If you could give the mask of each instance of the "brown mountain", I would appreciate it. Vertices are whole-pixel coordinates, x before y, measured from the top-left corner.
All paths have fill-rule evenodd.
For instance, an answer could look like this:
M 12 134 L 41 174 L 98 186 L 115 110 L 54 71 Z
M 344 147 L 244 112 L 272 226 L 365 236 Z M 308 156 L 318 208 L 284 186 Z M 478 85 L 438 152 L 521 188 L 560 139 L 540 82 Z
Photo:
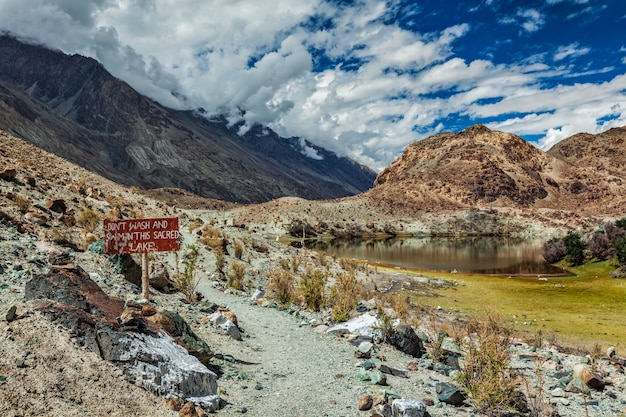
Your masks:
M 401 156 L 377 176 L 374 188 L 367 193 L 368 197 L 386 205 L 388 210 L 410 213 L 426 210 L 506 207 L 520 209 L 548 209 L 574 212 L 583 215 L 624 215 L 626 209 L 626 128 L 614 129 L 598 135 L 580 134 L 564 140 L 546 154 L 518 136 L 506 132 L 493 131 L 482 125 L 476 125 L 458 133 L 442 133 L 409 145 Z
M 76 55 L 70 56 L 38 46 L 25 43 L 6 35 L 0 38 L 0 128 L 14 135 L 122 184 L 151 188 L 173 187 L 185 189 L 202 196 L 244 203 L 265 201 L 284 196 L 295 196 L 311 199 L 325 199 L 357 194 L 371 187 L 375 173 L 368 168 L 309 143 L 322 158 L 314 159 L 307 157 L 298 138 L 282 138 L 269 129 L 257 125 L 242 138 L 222 120 L 209 120 L 202 112 L 180 111 L 169 109 L 139 94 L 128 85 L 112 76 L 95 60 Z

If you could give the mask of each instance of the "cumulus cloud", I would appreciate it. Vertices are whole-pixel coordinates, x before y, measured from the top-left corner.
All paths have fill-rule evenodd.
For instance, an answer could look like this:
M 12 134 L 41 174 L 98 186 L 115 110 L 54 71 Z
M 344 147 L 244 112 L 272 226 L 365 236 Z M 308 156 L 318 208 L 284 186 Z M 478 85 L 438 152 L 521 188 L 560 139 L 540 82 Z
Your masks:
M 614 70 L 610 65 L 578 67 L 563 64 L 594 51 L 573 40 L 545 51 L 533 50 L 512 62 L 495 61 L 490 55 L 468 57 L 461 52 L 464 40 L 483 28 L 473 22 L 450 21 L 439 28 L 419 32 L 420 24 L 400 23 L 391 16 L 403 15 L 420 22 L 426 6 L 408 5 L 399 0 L 357 0 L 352 2 L 273 0 L 210 0 L 199 2 L 195 0 L 0 0 L 0 28 L 69 53 L 78 53 L 98 59 L 113 74 L 146 95 L 172 108 L 204 108 L 211 114 L 226 114 L 234 121 L 243 121 L 244 130 L 256 122 L 264 123 L 285 137 L 298 136 L 379 170 L 387 166 L 409 143 L 448 128 L 479 122 L 518 134 L 545 135 L 538 145 L 546 147 L 576 131 L 595 131 L 624 121 L 626 79 L 621 75 L 613 75 L 601 83 L 581 82 L 582 76 Z M 490 0 L 470 2 L 474 10 L 483 7 L 504 25 L 521 28 L 520 39 L 527 39 L 546 27 L 546 8 L 514 9 L 502 19 L 501 4 Z M 303 152 L 314 159 L 321 156 L 303 141 Z M 583 0 L 548 0 L 548 6 L 562 2 L 585 4 Z M 496 39 L 499 45 L 511 45 L 514 39 Z M 619 56 L 614 64 L 619 66 L 624 58 Z

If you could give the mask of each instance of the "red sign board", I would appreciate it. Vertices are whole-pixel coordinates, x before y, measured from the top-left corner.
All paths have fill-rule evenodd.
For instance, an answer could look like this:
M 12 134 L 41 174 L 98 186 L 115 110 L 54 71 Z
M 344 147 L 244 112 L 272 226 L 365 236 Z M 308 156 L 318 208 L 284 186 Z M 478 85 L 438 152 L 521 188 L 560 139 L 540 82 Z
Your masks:
M 178 218 L 168 218 L 133 219 L 113 220 L 104 220 L 105 249 L 105 253 L 110 254 L 135 253 L 160 252 L 175 251 L 179 250 L 179 233 Z

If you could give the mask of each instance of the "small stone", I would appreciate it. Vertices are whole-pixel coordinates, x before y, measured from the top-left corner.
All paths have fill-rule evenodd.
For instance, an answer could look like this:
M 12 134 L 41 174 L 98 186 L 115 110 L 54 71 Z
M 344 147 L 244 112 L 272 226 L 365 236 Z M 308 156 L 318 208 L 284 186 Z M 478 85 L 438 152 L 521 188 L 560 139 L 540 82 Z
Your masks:
M 13 305 L 13 306 L 9 308 L 8 312 L 7 312 L 5 317 L 7 322 L 11 322 L 15 320 L 17 317 L 16 310 L 17 312 L 17 306 Z
M 196 410 L 196 406 L 191 402 L 186 402 L 183 406 L 179 411 L 179 417 L 199 417 L 198 414 Z
M 373 348 L 373 344 L 370 342 L 363 342 L 359 344 L 358 349 L 355 353 L 354 356 L 357 358 L 363 358 L 367 359 L 371 357 L 371 355 Z
M 184 405 L 182 399 L 175 397 L 166 400 L 166 404 L 171 410 L 175 411 L 179 411 L 182 407 Z
M 373 399 L 372 395 L 368 394 L 367 394 L 359 398 L 358 407 L 359 411 L 365 411 L 370 410 L 373 404 Z
M 144 305 L 142 306 L 141 307 L 141 314 L 145 317 L 151 316 L 156 314 L 158 312 L 155 307 L 148 305 Z
M 135 323 L 137 319 L 138 319 L 143 316 L 142 315 L 141 310 L 136 308 L 126 308 L 118 318 L 118 321 L 120 324 L 127 325 Z
M 371 379 L 371 383 L 377 385 L 387 385 L 387 383 L 386 376 L 381 372 L 377 370 L 376 370 L 372 372 Z
M 607 355 L 610 359 L 611 358 L 615 356 L 616 356 L 616 350 L 614 346 L 611 346 L 607 348 Z
M 196 406 L 196 412 L 198 416 L 199 417 L 207 417 L 208 415 L 206 411 L 200 407 Z
M 561 388 L 554 388 L 550 393 L 551 396 L 553 397 L 562 398 L 560 397 L 565 397 L 566 395 L 565 391 Z

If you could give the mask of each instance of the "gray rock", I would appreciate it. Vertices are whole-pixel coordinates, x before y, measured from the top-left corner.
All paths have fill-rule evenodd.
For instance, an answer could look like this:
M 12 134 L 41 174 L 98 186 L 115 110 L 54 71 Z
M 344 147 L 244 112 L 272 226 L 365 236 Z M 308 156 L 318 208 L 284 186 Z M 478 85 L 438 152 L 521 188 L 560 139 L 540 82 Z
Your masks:
M 220 312 L 216 312 L 209 316 L 209 318 L 212 324 L 222 329 L 226 334 L 230 335 L 233 339 L 241 341 L 242 339 L 241 334 L 237 326 Z
M 394 329 L 394 333 L 390 339 L 390 343 L 399 350 L 414 357 L 419 358 L 425 353 L 425 350 L 421 340 L 411 326 L 405 325 L 399 325 Z
M 439 401 L 448 404 L 452 405 L 457 406 L 461 405 L 465 399 L 465 397 L 459 389 L 455 386 L 451 384 L 440 382 L 435 386 Z
M 401 399 L 397 399 L 392 401 L 392 417 L 423 417 L 426 411 L 426 406 L 424 402 L 417 400 Z
M 17 308 L 14 304 L 12 307 L 10 307 L 5 316 L 7 322 L 11 322 L 15 320 L 17 316 L 16 314 Z
M 103 347 L 103 353 L 109 361 L 121 363 L 126 376 L 136 384 L 166 398 L 176 397 L 190 401 L 211 412 L 216 411 L 219 407 L 220 400 L 217 394 L 217 375 L 204 366 L 197 358 L 192 356 L 171 337 L 162 331 L 155 335 L 112 331 L 102 327 L 97 335 Z
M 154 261 L 150 263 L 149 272 L 149 280 L 150 286 L 156 289 L 161 291 L 166 290 L 173 285 L 173 281 L 170 278 L 168 270 L 166 266 L 162 262 Z

